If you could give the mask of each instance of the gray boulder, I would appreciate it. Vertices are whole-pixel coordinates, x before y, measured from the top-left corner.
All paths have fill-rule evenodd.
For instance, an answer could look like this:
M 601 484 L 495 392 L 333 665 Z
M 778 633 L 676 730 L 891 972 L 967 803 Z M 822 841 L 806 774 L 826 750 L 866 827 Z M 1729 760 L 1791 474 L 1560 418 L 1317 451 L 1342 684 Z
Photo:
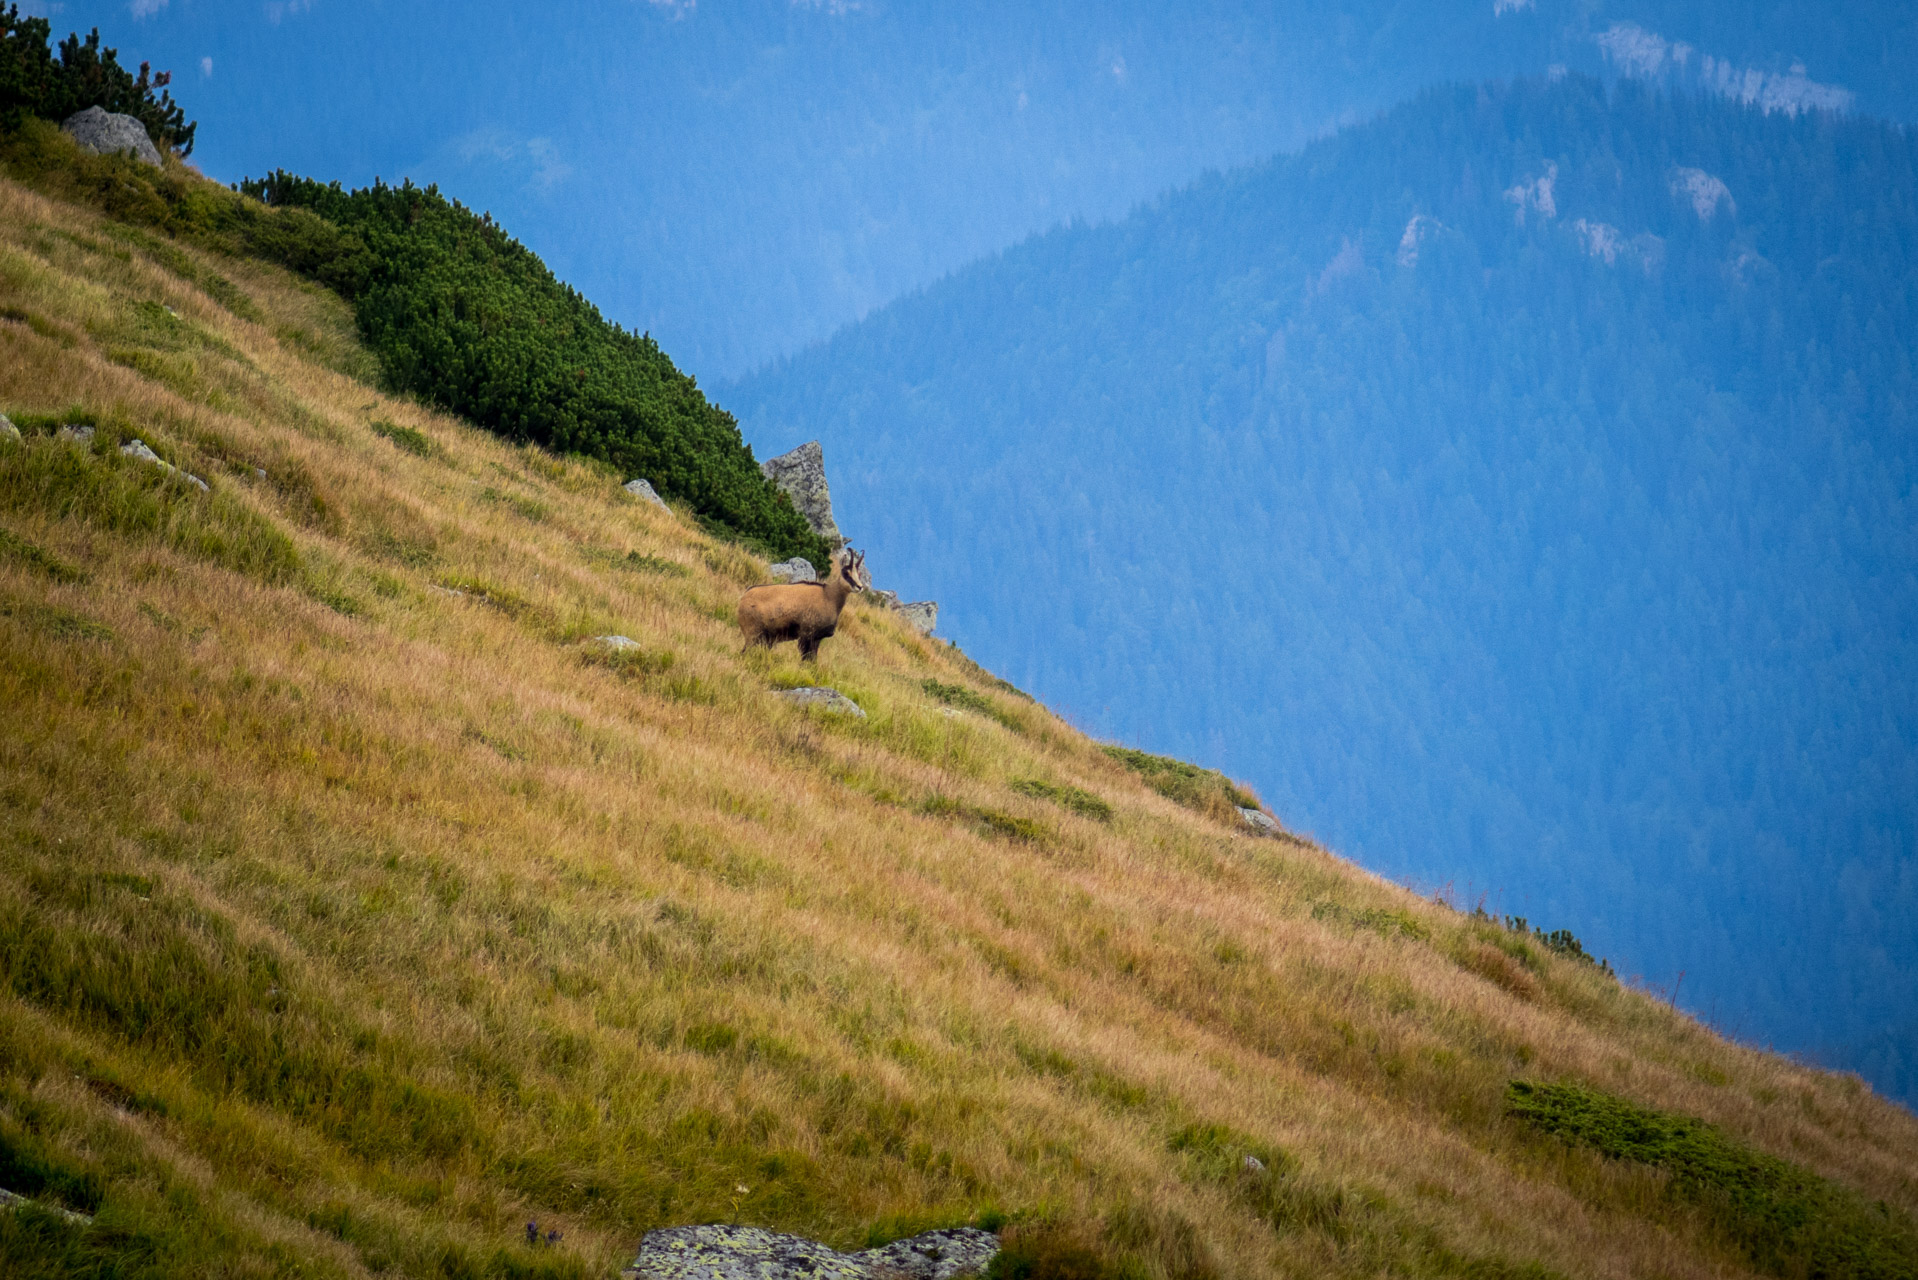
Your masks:
M 813 565 L 803 557 L 796 556 L 786 561 L 769 565 L 769 573 L 777 582 L 798 583 L 810 583 L 819 581 L 819 576 Z
M 120 451 L 122 455 L 155 465 L 170 473 L 177 474 L 203 491 L 209 491 L 209 487 L 204 480 L 190 473 L 183 472 L 157 455 L 141 440 L 136 438 L 129 443 L 122 445 Z
M 809 1239 L 752 1227 L 714 1224 L 656 1230 L 646 1234 L 634 1263 L 620 1273 L 625 1280 L 940 1280 L 981 1275 L 999 1248 L 996 1237 L 980 1229 L 962 1228 L 933 1231 L 874 1250 L 845 1255 Z
M 596 641 L 602 644 L 608 649 L 617 652 L 642 648 L 639 643 L 626 636 L 614 634 L 595 637 Z
M 625 491 L 664 510 L 670 509 L 645 478 L 636 478 L 623 485 Z
M 55 432 L 55 439 L 62 442 L 79 444 L 84 447 L 91 447 L 96 429 L 90 425 L 79 423 L 66 423 L 59 426 Z
M 1281 829 L 1277 822 L 1259 809 L 1240 806 L 1239 810 L 1246 823 L 1259 835 L 1278 835 Z
M 823 464 L 823 450 L 816 439 L 761 464 L 762 472 L 789 496 L 810 527 L 836 549 L 845 542 L 833 518 L 830 496 Z
M 936 627 L 939 606 L 935 601 L 903 602 L 896 606 L 898 610 L 912 627 L 925 634 L 930 634 Z
M 22 439 L 22 434 L 16 425 L 4 414 L 0 414 L 0 439 L 12 441 L 18 441 Z
M 141 122 L 130 115 L 108 112 L 96 105 L 75 114 L 64 122 L 61 127 L 84 149 L 97 154 L 126 153 L 157 168 L 163 164 L 161 156 Z
M 802 707 L 815 707 L 829 712 L 850 714 L 858 718 L 866 718 L 866 713 L 853 701 L 834 689 L 826 687 L 803 687 L 780 691 L 779 696 Z

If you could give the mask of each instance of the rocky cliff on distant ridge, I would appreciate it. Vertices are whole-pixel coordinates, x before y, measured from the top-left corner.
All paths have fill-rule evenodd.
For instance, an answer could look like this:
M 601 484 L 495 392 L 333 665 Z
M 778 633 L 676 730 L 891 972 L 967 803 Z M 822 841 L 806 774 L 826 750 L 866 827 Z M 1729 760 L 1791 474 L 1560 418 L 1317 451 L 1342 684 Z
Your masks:
M 846 542 L 834 520 L 823 461 L 823 451 L 818 441 L 814 440 L 761 464 L 762 472 L 789 496 L 815 533 L 826 539 L 835 550 Z

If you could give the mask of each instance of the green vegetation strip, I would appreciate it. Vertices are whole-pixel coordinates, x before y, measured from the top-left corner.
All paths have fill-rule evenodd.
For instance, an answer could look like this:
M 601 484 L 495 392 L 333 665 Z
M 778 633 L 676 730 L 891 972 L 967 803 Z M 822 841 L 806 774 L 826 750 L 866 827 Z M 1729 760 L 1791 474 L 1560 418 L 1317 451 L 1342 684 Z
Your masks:
M 1257 799 L 1241 790 L 1222 774 L 1179 760 L 1119 746 L 1107 746 L 1102 749 L 1111 758 L 1140 774 L 1152 789 L 1182 805 L 1203 812 L 1218 811 L 1226 804 L 1239 808 L 1258 808 Z
M 1031 797 L 1050 800 L 1074 812 L 1101 822 L 1110 822 L 1113 812 L 1110 805 L 1100 798 L 1077 787 L 1051 784 L 1038 779 L 1020 779 L 1013 782 L 1010 787 L 1017 793 Z
M 1672 1194 L 1701 1208 L 1729 1242 L 1741 1250 L 1755 1269 L 1781 1277 L 1848 1277 L 1857 1280 L 1907 1280 L 1918 1275 L 1918 1229 L 1908 1217 L 1788 1162 L 1746 1146 L 1702 1120 L 1639 1107 L 1623 1099 L 1579 1086 L 1513 1081 L 1506 1092 L 1509 1112 L 1534 1127 L 1612 1158 L 1651 1165 L 1670 1173 Z

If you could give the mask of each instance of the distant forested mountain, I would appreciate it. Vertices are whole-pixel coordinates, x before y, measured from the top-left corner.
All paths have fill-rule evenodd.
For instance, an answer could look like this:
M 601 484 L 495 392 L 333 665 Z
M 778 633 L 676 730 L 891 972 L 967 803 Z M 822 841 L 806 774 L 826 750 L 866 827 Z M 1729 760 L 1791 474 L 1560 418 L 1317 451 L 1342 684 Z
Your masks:
M 1829 113 L 1771 114 L 1714 96 L 1572 77 L 1431 91 L 1384 117 L 1253 169 L 1208 178 L 1115 224 L 1056 229 L 891 305 L 827 343 L 717 393 L 762 450 L 822 438 L 844 527 L 869 546 L 882 583 L 942 601 L 942 626 L 973 653 L 1103 735 L 1204 760 L 1254 782 L 1284 818 L 1377 868 L 1575 932 L 1624 971 L 1678 989 L 1679 1001 L 1744 1036 L 1813 1052 L 1849 1044 L 1905 1084 L 1918 988 L 1918 314 L 1918 142 L 1904 128 Z
M 202 131 L 195 161 L 224 182 L 281 168 L 365 187 L 376 177 L 438 183 L 475 210 L 487 210 L 618 323 L 651 334 L 699 379 L 738 376 L 974 259 L 1069 218 L 1111 219 L 1208 169 L 1251 163 L 1386 108 L 1431 84 L 1529 73 L 1627 70 L 1717 92 L 1785 99 L 1839 94 L 1867 112 L 1918 120 L 1918 8 L 1903 0 L 1771 0 L 1760 6 L 1673 0 L 989 0 L 947 6 L 867 0 L 662 0 L 624 4 L 563 0 L 534 7 L 475 0 L 366 7 L 342 3 L 137 4 L 131 25 L 126 0 L 62 0 L 56 34 L 105 23 L 129 59 L 181 72 Z

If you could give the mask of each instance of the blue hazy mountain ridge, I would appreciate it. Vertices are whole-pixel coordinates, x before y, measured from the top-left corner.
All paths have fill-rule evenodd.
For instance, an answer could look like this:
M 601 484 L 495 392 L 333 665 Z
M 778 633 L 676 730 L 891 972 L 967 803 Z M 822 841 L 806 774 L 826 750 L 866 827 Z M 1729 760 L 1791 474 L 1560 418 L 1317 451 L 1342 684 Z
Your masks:
M 202 124 L 195 161 L 226 182 L 282 169 L 366 187 L 377 177 L 439 183 L 472 208 L 488 210 L 616 322 L 651 335 L 701 379 L 734 375 L 821 337 L 909 289 L 1063 220 L 1112 218 L 1209 168 L 1249 163 L 1387 107 L 1434 82 L 1606 66 L 1605 34 L 1624 27 L 1643 39 L 1618 49 L 1639 59 L 1656 39 L 1689 44 L 1693 71 L 1711 54 L 1743 74 L 1784 75 L 1801 60 L 1813 80 L 1844 86 L 1867 111 L 1918 119 L 1918 78 L 1908 74 L 1918 17 L 1910 4 L 1769 3 L 1760 10 L 1668 0 L 1350 0 L 1335 3 L 989 1 L 961 6 L 750 0 L 603 4 L 564 0 L 533 8 L 490 0 L 387 6 L 218 0 L 128 6 L 124 0 L 65 0 L 54 16 L 61 29 L 103 25 L 128 58 L 179 72 L 176 88 Z
M 1918 990 L 1918 443 L 1918 141 L 1905 129 L 1854 116 L 1765 114 L 1723 100 L 1577 78 L 1432 90 L 1381 118 L 1251 169 L 1208 177 L 1113 224 L 1054 229 L 898 301 L 821 345 L 716 392 L 761 451 L 823 439 L 842 525 L 869 547 L 880 577 L 942 601 L 942 627 L 972 653 L 1098 733 L 1218 766 L 1255 784 L 1284 819 L 1377 869 L 1574 932 L 1629 974 L 1644 975 L 1732 1033 L 1788 1048 L 1869 1058 L 1880 1086 L 1910 1099 Z

